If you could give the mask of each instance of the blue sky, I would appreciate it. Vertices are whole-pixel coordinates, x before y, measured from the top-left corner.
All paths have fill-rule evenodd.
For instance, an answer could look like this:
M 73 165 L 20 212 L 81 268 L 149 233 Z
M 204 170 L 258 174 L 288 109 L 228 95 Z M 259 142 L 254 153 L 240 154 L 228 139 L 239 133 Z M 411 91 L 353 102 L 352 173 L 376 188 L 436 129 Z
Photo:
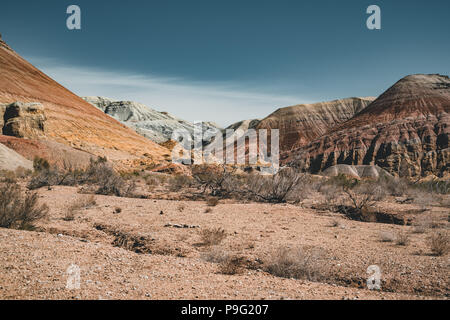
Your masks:
M 242 119 L 264 117 L 278 108 L 294 104 L 322 101 L 353 96 L 377 96 L 402 77 L 414 73 L 450 73 L 450 18 L 450 0 L 415 1 L 397 0 L 384 1 L 346 0 L 339 1 L 261 0 L 233 0 L 87 1 L 83 0 L 15 1 L 3 0 L 0 6 L 0 31 L 5 39 L 17 52 L 71 90 L 80 95 L 99 95 L 119 99 L 138 101 L 188 120 L 212 120 L 224 126 Z M 82 13 L 82 30 L 72 32 L 66 28 L 66 7 L 72 4 L 80 5 Z M 366 25 L 366 9 L 371 3 L 381 7 L 382 30 L 367 30 Z

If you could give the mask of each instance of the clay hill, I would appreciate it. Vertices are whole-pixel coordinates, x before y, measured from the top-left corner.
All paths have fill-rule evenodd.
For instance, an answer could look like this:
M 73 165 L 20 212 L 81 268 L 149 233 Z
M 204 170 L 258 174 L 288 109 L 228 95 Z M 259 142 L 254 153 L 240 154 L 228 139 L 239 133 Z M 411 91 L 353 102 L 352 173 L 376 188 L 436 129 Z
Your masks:
M 322 135 L 335 126 L 346 121 L 362 110 L 372 102 L 376 98 L 370 97 L 359 98 L 354 97 L 311 104 L 303 104 L 281 108 L 277 110 L 262 120 L 256 119 L 246 120 L 230 125 L 227 129 L 241 130 L 241 132 L 235 134 L 236 141 L 243 143 L 246 138 L 245 133 L 250 129 L 260 130 L 267 129 L 268 135 L 268 147 L 270 150 L 270 129 L 279 129 L 279 142 L 280 152 L 287 153 L 292 150 L 306 145 L 316 138 Z M 251 147 L 248 140 L 245 140 L 245 146 L 246 164 L 248 160 L 248 153 Z M 235 154 L 237 154 L 237 143 L 234 144 Z M 252 147 L 258 149 L 258 145 Z M 224 139 L 227 137 L 224 132 Z M 227 149 L 231 147 L 227 146 Z
M 134 130 L 139 134 L 157 143 L 162 143 L 166 142 L 172 138 L 172 133 L 176 130 L 185 130 L 193 135 L 195 125 L 202 125 L 203 132 L 209 129 L 216 129 L 221 130 L 218 125 L 211 122 L 204 122 L 195 124 L 175 117 L 166 112 L 159 112 L 143 104 L 131 101 L 115 101 L 111 99 L 103 97 L 83 97 L 83 99 L 100 109 L 106 114 L 114 118 Z
M 260 122 L 255 129 L 279 129 L 280 139 L 280 151 L 288 151 L 303 146 L 307 144 L 316 138 L 324 134 L 333 127 L 351 118 L 371 103 L 375 98 L 369 97 L 364 98 L 349 98 L 311 104 L 302 104 L 278 109 Z
M 2 143 L 6 144 L 10 142 L 10 147 L 16 146 L 14 150 L 26 157 L 40 149 L 40 145 L 44 142 L 47 150 L 52 149 L 52 153 L 58 153 L 59 144 L 68 147 L 74 153 L 80 152 L 83 158 L 85 154 L 106 156 L 117 163 L 125 164 L 138 161 L 143 162 L 155 162 L 162 161 L 169 153 L 167 149 L 156 144 L 143 137 L 74 94 L 47 76 L 18 55 L 4 42 L 0 39 L 0 109 L 1 117 Z M 34 149 L 26 150 L 29 144 L 34 144 Z
M 337 164 L 360 165 L 377 165 L 392 174 L 407 176 L 423 176 L 431 174 L 442 176 L 450 171 L 450 153 L 449 144 L 450 122 L 450 80 L 448 76 L 434 74 L 430 75 L 417 74 L 405 77 L 396 83 L 367 107 L 347 121 L 338 125 L 306 146 L 282 155 L 283 162 L 315 173 Z

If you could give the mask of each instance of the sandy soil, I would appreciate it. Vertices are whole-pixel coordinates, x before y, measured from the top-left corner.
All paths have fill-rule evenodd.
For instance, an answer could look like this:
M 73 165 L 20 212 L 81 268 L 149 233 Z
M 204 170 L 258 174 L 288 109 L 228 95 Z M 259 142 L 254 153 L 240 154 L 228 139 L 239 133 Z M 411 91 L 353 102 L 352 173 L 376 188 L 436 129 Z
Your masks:
M 95 195 L 96 205 L 78 212 L 73 221 L 63 221 L 68 206 L 84 195 L 78 194 L 75 187 L 55 187 L 51 190 L 40 189 L 41 200 L 50 206 L 50 218 L 38 224 L 39 232 L 0 229 L 0 299 L 264 299 L 410 299 L 449 298 L 449 257 L 432 256 L 426 239 L 433 230 L 414 234 L 411 226 L 351 221 L 341 215 L 292 205 L 251 203 L 243 204 L 221 201 L 216 207 L 208 207 L 205 202 L 123 198 Z M 279 278 L 262 271 L 272 253 L 283 247 L 315 248 L 323 252 L 323 267 L 330 274 L 321 282 Z M 220 226 L 228 234 L 217 250 L 245 257 L 248 268 L 235 275 L 220 274 L 218 264 L 205 261 L 204 256 L 212 249 L 201 244 L 200 230 Z M 366 290 L 367 266 L 376 264 L 380 267 L 382 274 L 382 292 Z M 81 268 L 81 288 L 73 290 L 66 289 L 67 269 L 73 263 Z M 407 246 L 399 246 L 392 242 L 380 242 L 380 232 L 408 233 L 410 241 Z M 191 228 L 179 228 L 175 226 L 185 224 Z

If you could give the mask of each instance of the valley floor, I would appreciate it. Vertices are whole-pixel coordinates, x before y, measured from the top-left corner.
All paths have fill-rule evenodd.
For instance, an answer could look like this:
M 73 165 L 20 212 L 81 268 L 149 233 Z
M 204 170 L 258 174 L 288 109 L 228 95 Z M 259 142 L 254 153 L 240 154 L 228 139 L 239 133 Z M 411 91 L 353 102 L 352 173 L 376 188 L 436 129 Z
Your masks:
M 76 187 L 59 187 L 39 189 L 40 200 L 50 206 L 50 218 L 39 223 L 37 231 L 26 231 L 0 229 L 0 299 L 428 299 L 432 298 L 445 299 L 449 296 L 449 258 L 432 256 L 427 244 L 427 233 L 413 233 L 411 226 L 351 221 L 339 214 L 303 208 L 294 205 L 249 203 L 243 204 L 224 201 L 213 207 L 208 207 L 205 202 L 123 198 L 95 195 L 96 204 L 79 212 L 71 222 L 63 219 L 69 205 L 81 197 Z M 280 247 L 295 248 L 314 248 L 321 251 L 326 276 L 319 282 L 276 277 L 264 271 L 264 264 Z M 221 274 L 217 263 L 209 262 L 204 258 L 214 250 L 245 257 L 246 267 L 240 273 L 231 275 Z M 214 248 L 202 244 L 200 233 L 204 228 L 223 228 L 228 236 Z M 367 269 L 371 265 L 377 265 L 381 268 L 382 291 L 366 290 Z M 410 240 L 407 247 L 379 240 L 382 232 L 407 232 Z M 67 269 L 73 263 L 81 268 L 80 289 L 66 289 Z

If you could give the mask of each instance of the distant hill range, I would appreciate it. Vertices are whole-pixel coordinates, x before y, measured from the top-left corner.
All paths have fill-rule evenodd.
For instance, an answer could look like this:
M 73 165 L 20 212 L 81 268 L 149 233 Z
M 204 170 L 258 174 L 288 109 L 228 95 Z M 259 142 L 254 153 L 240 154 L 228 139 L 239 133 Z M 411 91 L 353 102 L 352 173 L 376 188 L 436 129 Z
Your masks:
M 115 101 L 111 99 L 103 97 L 83 97 L 84 100 L 95 106 L 106 114 L 121 122 L 143 136 L 157 143 L 162 143 L 171 139 L 172 133 L 176 130 L 186 130 L 192 135 L 194 131 L 194 124 L 192 123 L 175 117 L 166 112 L 159 112 L 143 104 L 131 101 Z M 204 131 L 212 128 L 222 130 L 217 124 L 210 122 L 201 122 Z
M 407 76 L 400 80 L 365 108 L 346 121 L 336 125 L 312 141 L 305 145 L 283 153 L 282 157 L 285 164 L 298 167 L 309 172 L 316 173 L 336 164 L 361 165 L 377 165 L 392 174 L 404 176 L 424 176 L 432 174 L 439 176 L 448 175 L 450 168 L 450 153 L 449 144 L 450 122 L 450 80 L 448 76 L 433 74 L 427 75 L 420 74 Z

